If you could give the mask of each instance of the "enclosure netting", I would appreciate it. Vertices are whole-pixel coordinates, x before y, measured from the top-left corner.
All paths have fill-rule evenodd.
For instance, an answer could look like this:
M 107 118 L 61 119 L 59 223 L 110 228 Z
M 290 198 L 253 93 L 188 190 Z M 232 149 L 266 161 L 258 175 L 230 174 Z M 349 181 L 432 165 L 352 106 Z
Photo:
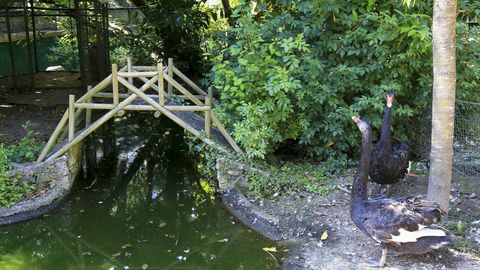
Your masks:
M 473 179 L 480 179 L 480 103 L 457 100 L 456 105 L 455 120 L 454 150 L 453 169 L 454 177 L 467 177 Z

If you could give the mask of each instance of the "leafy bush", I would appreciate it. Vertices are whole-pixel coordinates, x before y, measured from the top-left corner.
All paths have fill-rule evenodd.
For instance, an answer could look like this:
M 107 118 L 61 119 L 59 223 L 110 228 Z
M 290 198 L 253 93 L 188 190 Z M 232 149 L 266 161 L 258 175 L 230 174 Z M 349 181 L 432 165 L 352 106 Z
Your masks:
M 34 133 L 29 126 L 29 122 L 26 122 L 22 127 L 24 128 L 25 134 L 19 142 L 10 146 L 10 160 L 17 163 L 28 162 L 34 161 L 42 149 L 45 144 L 39 140 L 35 138 Z
M 36 184 L 33 182 L 25 181 L 21 179 L 20 175 L 7 173 L 12 169 L 11 164 L 13 162 L 18 162 L 16 163 L 34 161 L 43 146 L 43 143 L 36 139 L 33 132 L 29 127 L 29 122 L 27 122 L 22 126 L 25 131 L 25 136 L 21 139 L 19 143 L 10 145 L 7 147 L 0 143 L 0 206 L 9 207 L 14 203 L 30 195 L 36 188 Z
M 14 203 L 21 200 L 29 195 L 36 189 L 36 185 L 33 183 L 22 181 L 21 180 L 19 175 L 12 175 L 7 172 L 11 169 L 11 165 L 10 167 L 12 150 L 7 148 L 2 144 L 0 144 L 0 206 L 5 207 L 10 207 Z
M 350 118 L 352 114 L 360 113 L 369 119 L 377 135 L 381 124 L 386 92 L 393 91 L 396 95 L 396 102 L 393 112 L 394 135 L 397 139 L 414 138 L 416 129 L 412 124 L 412 119 L 421 116 L 429 105 L 431 99 L 432 79 L 431 17 L 432 9 L 430 2 L 418 1 L 410 9 L 400 1 L 393 0 L 383 1 L 314 1 L 287 0 L 281 1 L 264 1 L 275 5 L 259 4 L 255 10 L 243 0 L 235 10 L 236 25 L 228 31 L 217 31 L 205 43 L 206 57 L 213 63 L 209 79 L 220 93 L 221 103 L 218 113 L 222 119 L 234 132 L 235 139 L 243 146 L 250 157 L 264 157 L 275 150 L 284 142 L 292 140 L 302 146 L 305 154 L 330 159 L 346 160 L 358 144 L 358 134 Z M 458 45 L 464 49 L 458 51 L 460 60 L 458 66 L 459 93 L 471 93 L 478 85 L 480 60 L 467 52 L 478 51 L 478 37 L 460 21 Z
M 201 72 L 203 67 L 201 54 L 200 43 L 202 35 L 202 30 L 206 29 L 208 20 L 207 14 L 202 5 L 203 1 L 190 0 L 160 1 L 153 1 L 149 0 L 143 10 L 145 16 L 141 24 L 125 25 L 121 32 L 115 37 L 115 43 L 114 47 L 123 47 L 132 53 L 135 58 L 135 63 L 144 64 L 146 59 L 152 59 L 152 55 L 158 58 L 174 58 L 178 65 L 181 61 L 187 66 L 182 69 L 187 69 L 190 73 L 195 72 Z M 125 30 L 128 34 L 124 34 Z

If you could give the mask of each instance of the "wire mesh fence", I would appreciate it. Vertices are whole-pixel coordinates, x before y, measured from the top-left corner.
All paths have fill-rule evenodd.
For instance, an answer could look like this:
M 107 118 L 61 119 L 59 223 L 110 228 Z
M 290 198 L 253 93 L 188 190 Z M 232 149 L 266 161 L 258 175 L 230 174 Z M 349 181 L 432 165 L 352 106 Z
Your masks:
M 480 180 L 480 103 L 457 100 L 455 116 L 456 120 L 455 124 L 454 151 L 453 169 L 454 177 L 466 177 Z

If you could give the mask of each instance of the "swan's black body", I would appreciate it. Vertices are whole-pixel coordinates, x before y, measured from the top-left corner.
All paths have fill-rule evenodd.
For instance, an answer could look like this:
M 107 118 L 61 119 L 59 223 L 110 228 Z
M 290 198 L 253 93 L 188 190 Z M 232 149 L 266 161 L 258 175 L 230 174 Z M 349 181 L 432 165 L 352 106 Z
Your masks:
M 369 199 L 367 194 L 368 170 L 370 166 L 371 152 L 371 129 L 367 121 L 354 117 L 354 120 L 357 124 L 362 134 L 362 152 L 359 166 L 352 187 L 351 210 L 351 218 L 356 226 L 374 240 L 382 244 L 383 248 L 382 257 L 378 265 L 382 266 L 385 264 L 387 249 L 391 249 L 398 254 L 422 254 L 441 247 L 452 242 L 452 240 L 444 231 L 433 226 L 445 213 L 438 204 L 426 201 L 418 197 L 409 197 L 396 199 L 392 199 L 382 196 L 378 196 Z
M 411 156 L 411 148 L 409 142 L 396 143 L 392 143 L 390 116 L 394 97 L 393 93 L 387 93 L 387 104 L 384 113 L 380 138 L 375 147 L 372 154 L 372 158 L 369 170 L 370 180 L 379 184 L 391 184 L 395 183 L 404 177 L 407 173 L 407 169 L 409 164 L 409 160 Z

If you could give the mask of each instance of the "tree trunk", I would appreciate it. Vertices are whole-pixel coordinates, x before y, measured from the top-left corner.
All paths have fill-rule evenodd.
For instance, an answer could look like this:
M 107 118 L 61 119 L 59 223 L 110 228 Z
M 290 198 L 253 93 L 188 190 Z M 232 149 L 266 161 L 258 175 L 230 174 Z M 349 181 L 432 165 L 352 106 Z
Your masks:
M 456 66 L 455 33 L 457 6 L 457 0 L 434 0 L 432 32 L 433 42 L 433 72 L 434 76 L 433 89 L 432 112 L 432 130 L 430 159 L 431 163 L 428 190 L 428 199 L 437 202 L 448 212 L 448 207 L 452 174 L 453 142 L 455 103 L 456 77 Z
M 229 0 L 222 0 L 222 4 L 224 11 L 225 16 L 226 18 L 230 18 L 232 14 L 231 6 L 230 5 Z

